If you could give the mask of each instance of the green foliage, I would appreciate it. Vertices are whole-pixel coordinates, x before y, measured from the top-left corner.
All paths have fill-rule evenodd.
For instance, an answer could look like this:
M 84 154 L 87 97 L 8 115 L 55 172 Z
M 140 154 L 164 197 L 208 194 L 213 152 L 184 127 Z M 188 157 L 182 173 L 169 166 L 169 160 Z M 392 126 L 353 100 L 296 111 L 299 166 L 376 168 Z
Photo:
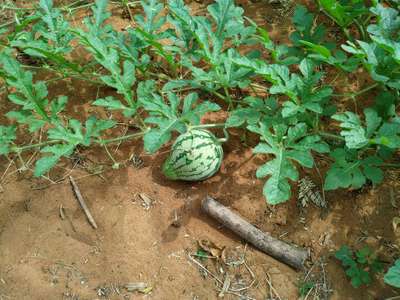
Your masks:
M 278 104 L 277 100 L 272 97 L 265 99 L 254 97 L 246 97 L 241 105 L 231 112 L 231 113 L 225 124 L 227 128 L 232 127 L 237 127 L 241 126 L 246 123 L 249 125 L 256 125 L 260 122 L 266 124 L 272 122 L 277 118 Z
M 110 74 L 100 76 L 100 79 L 107 85 L 115 89 L 117 93 L 123 95 L 125 105 L 118 100 L 113 98 L 100 99 L 93 104 L 106 107 L 112 110 L 119 108 L 123 110 L 124 115 L 128 117 L 134 115 L 137 109 L 137 103 L 135 102 L 134 95 L 132 90 L 133 86 L 136 81 L 135 70 L 136 67 L 135 62 L 129 59 L 124 59 L 119 51 L 115 47 L 111 28 L 107 25 L 103 27 L 103 22 L 110 16 L 106 9 L 106 1 L 98 0 L 93 8 L 93 18 L 85 18 L 85 23 L 89 31 L 85 31 L 79 28 L 75 32 L 81 42 L 93 56 L 93 58 L 107 70 Z
M 345 138 L 346 146 L 350 149 L 360 149 L 369 144 L 374 144 L 383 146 L 394 149 L 400 148 L 400 123 L 396 120 L 389 122 L 382 122 L 382 119 L 374 109 L 364 109 L 365 121 L 365 128 L 361 123 L 359 116 L 351 112 L 347 112 L 335 115 L 331 118 L 341 122 L 340 127 L 342 128 L 341 135 Z
M 182 0 L 171 0 L 168 7 L 170 12 L 169 21 L 174 25 L 176 33 L 175 42 L 178 47 L 180 53 L 184 55 L 182 63 L 191 72 L 193 79 L 189 80 L 172 83 L 174 87 L 178 82 L 181 87 L 186 85 L 203 88 L 210 91 L 215 91 L 221 88 L 243 87 L 249 84 L 248 75 L 249 71 L 238 66 L 232 63 L 233 57 L 237 56 L 237 51 L 231 48 L 229 49 L 229 44 L 233 44 L 237 46 L 248 42 L 251 35 L 256 32 L 253 26 L 244 26 L 243 9 L 235 6 L 233 0 L 219 0 L 214 4 L 207 7 L 211 18 L 190 15 L 190 11 L 184 4 Z M 200 58 L 210 65 L 210 69 L 204 69 L 198 68 L 195 64 Z
M 108 0 L 96 0 L 95 5 L 91 7 L 93 14 L 92 18 L 86 18 L 84 19 L 84 23 L 91 33 L 92 31 L 93 35 L 95 35 L 101 37 L 102 37 L 108 34 L 112 29 L 110 25 L 103 26 L 104 22 L 111 16 L 111 13 L 107 11 Z
M 172 68 L 173 72 L 175 72 L 177 67 L 174 60 L 173 50 L 169 47 L 163 46 L 160 42 L 160 40 L 171 38 L 173 34 L 171 29 L 163 31 L 161 29 L 166 23 L 166 17 L 160 15 L 164 9 L 164 5 L 156 0 L 142 0 L 141 3 L 145 16 L 140 15 L 136 15 L 135 19 L 139 26 L 135 28 L 135 30 L 131 32 L 135 36 L 143 43 L 144 48 L 150 49 L 153 48 L 156 54 L 164 58 Z M 148 56 L 144 55 L 144 57 L 146 61 Z
M 301 5 L 297 5 L 295 9 L 292 21 L 296 31 L 291 34 L 290 38 L 294 45 L 295 46 L 301 46 L 301 41 L 305 41 L 317 44 L 319 44 L 323 42 L 326 32 L 326 27 L 321 24 L 315 26 L 314 21 L 315 16 L 307 10 L 305 6 Z
M 347 246 L 342 246 L 335 254 L 336 258 L 341 261 L 342 265 L 346 269 L 346 274 L 350 279 L 353 287 L 357 288 L 363 285 L 369 285 L 372 280 L 372 275 L 381 272 L 383 269 L 383 265 L 369 248 L 365 247 L 361 249 L 354 252 Z
M 4 76 L 8 85 L 15 88 L 16 92 L 10 94 L 8 98 L 12 102 L 22 107 L 18 113 L 13 113 L 10 117 L 16 117 L 18 122 L 28 125 L 31 132 L 37 131 L 39 129 L 50 119 L 46 110 L 48 103 L 47 97 L 48 93 L 46 85 L 42 82 L 33 83 L 33 75 L 31 72 L 23 70 L 18 62 L 9 55 L 3 53 L 0 57 L 0 65 L 2 65 Z
M 39 4 L 40 10 L 39 8 L 38 14 L 42 20 L 36 26 L 36 31 L 40 33 L 47 41 L 52 41 L 54 44 L 54 48 L 53 50 L 57 53 L 67 53 L 71 51 L 70 43 L 73 39 L 73 35 L 69 29 L 70 25 L 64 18 L 59 9 L 53 8 L 53 0 L 40 0 Z
M 111 128 L 115 125 L 115 122 L 111 120 L 98 120 L 93 116 L 88 119 L 85 123 L 84 128 L 78 120 L 74 119 L 70 119 L 67 125 L 57 122 L 55 123 L 55 127 L 48 130 L 48 136 L 49 140 L 54 140 L 61 141 L 61 143 L 56 145 L 47 146 L 40 150 L 43 153 L 50 153 L 50 154 L 39 159 L 36 164 L 34 175 L 38 176 L 42 175 L 48 171 L 64 156 L 66 157 L 72 154 L 75 148 L 79 145 L 86 146 L 90 146 L 93 138 L 98 138 L 102 131 Z
M 258 26 L 253 21 L 249 20 L 253 27 L 256 28 L 258 34 L 255 34 L 254 38 L 262 44 L 266 50 L 270 53 L 271 57 L 273 63 L 287 65 L 293 64 L 298 62 L 298 58 L 294 56 L 289 56 L 290 48 L 286 45 L 276 45 L 270 37 L 268 32 L 264 29 Z
M 296 117 L 308 119 L 312 118 L 317 114 L 322 114 L 329 99 L 332 92 L 332 88 L 328 86 L 320 87 L 318 86 L 324 73 L 315 71 L 315 65 L 310 59 L 303 59 L 299 66 L 300 74 L 291 73 L 287 66 L 274 64 L 267 64 L 264 62 L 251 60 L 245 57 L 242 57 L 235 60 L 236 63 L 251 69 L 257 74 L 261 75 L 273 85 L 269 89 L 269 93 L 276 95 L 286 95 L 290 101 L 284 101 L 281 113 L 283 118 Z
M 71 155 L 74 150 L 78 145 L 89 146 L 93 138 L 99 137 L 101 132 L 114 126 L 116 121 L 108 120 L 98 120 L 94 117 L 89 118 L 85 124 L 85 133 L 81 124 L 78 120 L 70 119 L 67 125 L 59 118 L 59 114 L 65 107 L 67 103 L 67 97 L 60 96 L 49 103 L 48 96 L 48 91 L 44 81 L 34 82 L 32 73 L 28 71 L 23 70 L 18 62 L 7 54 L 3 53 L 0 57 L 0 63 L 3 68 L 5 77 L 7 84 L 16 90 L 8 96 L 10 101 L 20 106 L 20 110 L 8 112 L 7 117 L 14 119 L 19 123 L 27 125 L 30 132 L 35 132 L 42 128 L 46 124 L 51 127 L 47 132 L 49 143 L 56 142 L 60 144 L 47 146 L 41 149 L 41 153 L 51 153 L 51 155 L 40 158 L 36 163 L 34 175 L 38 176 L 42 175 L 50 169 L 58 162 L 61 157 Z M 1 154 L 7 154 L 9 151 L 9 145 L 11 141 L 15 140 L 15 128 L 2 126 L 0 136 L 4 143 L 1 148 Z
M 272 131 L 262 122 L 260 126 L 249 126 L 248 129 L 260 135 L 262 141 L 254 148 L 253 153 L 259 153 L 273 155 L 275 158 L 269 161 L 258 169 L 256 174 L 257 178 L 263 178 L 269 176 L 263 191 L 268 203 L 273 204 L 277 204 L 288 200 L 290 196 L 290 186 L 288 180 L 297 181 L 299 176 L 296 166 L 294 161 L 307 168 L 313 168 L 314 162 L 311 150 L 321 153 L 329 152 L 329 148 L 327 144 L 321 141 L 320 137 L 316 135 L 307 135 L 307 126 L 303 123 L 299 123 L 291 127 L 280 125 L 273 126 Z
M 400 20 L 399 11 L 389 7 L 385 7 L 377 2 L 376 6 L 372 7 L 371 12 L 377 17 L 377 23 L 369 25 L 367 29 L 371 42 L 358 40 L 357 44 L 350 41 L 345 45 L 342 46 L 343 49 L 361 59 L 364 65 L 369 72 L 374 80 L 383 84 L 390 88 L 400 90 L 400 75 L 398 71 L 400 67 Z
M 52 0 L 40 0 L 39 4 L 39 8 L 34 17 L 30 17 L 27 24 L 21 24 L 21 29 L 34 22 L 31 31 L 16 30 L 10 44 L 15 47 L 21 50 L 25 53 L 31 56 L 43 59 L 47 64 L 47 61 L 55 63 L 62 68 L 69 68 L 76 71 L 80 71 L 80 67 L 76 64 L 69 61 L 65 56 L 72 51 L 71 43 L 73 39 L 73 35 L 70 29 L 70 25 L 64 18 L 60 10 L 56 8 L 54 8 Z
M 356 189 L 360 188 L 369 180 L 375 185 L 380 183 L 383 179 L 383 171 L 379 168 L 384 161 L 379 157 L 374 155 L 361 159 L 358 156 L 356 151 L 339 148 L 331 152 L 330 156 L 335 160 L 328 171 L 326 175 L 324 187 L 325 190 L 334 190 L 340 188 L 349 188 Z
M 318 63 L 325 63 L 348 72 L 354 71 L 357 67 L 359 63 L 359 59 L 355 57 L 349 59 L 344 52 L 336 48 L 334 44 L 326 41 L 327 28 L 322 24 L 316 25 L 316 16 L 308 11 L 306 7 L 301 5 L 297 5 L 292 20 L 296 30 L 289 36 L 294 46 L 289 49 L 289 54 L 295 61 L 295 57 L 307 57 Z
M 165 102 L 162 96 L 154 92 L 154 81 L 147 81 L 139 84 L 138 91 L 138 95 L 142 106 L 147 111 L 149 115 L 145 120 L 146 123 L 156 125 L 152 128 L 144 135 L 144 145 L 146 150 L 151 153 L 155 152 L 164 144 L 168 142 L 171 138 L 173 130 L 181 133 L 185 132 L 188 126 L 200 124 L 200 119 L 206 112 L 217 111 L 221 108 L 216 104 L 208 101 L 198 102 L 198 93 L 190 93 L 184 98 L 182 108 L 179 107 L 181 101 L 177 95 L 171 92 L 167 94 L 168 103 Z
M 385 283 L 395 287 L 398 288 L 400 288 L 400 259 L 397 259 L 394 264 L 395 265 L 391 266 L 387 272 L 384 277 L 384 281 Z
M 302 298 L 306 297 L 312 288 L 313 289 L 315 287 L 315 283 L 310 281 L 305 281 L 307 282 L 301 282 L 298 287 L 299 295 Z
M 330 49 L 326 46 L 302 40 L 300 42 L 303 46 L 309 53 L 307 57 L 317 62 L 321 63 L 325 63 L 347 72 L 352 72 L 358 67 L 360 62 L 358 58 L 354 57 L 348 58 L 344 52 L 338 49 Z
M 141 0 L 142 12 L 134 16 L 135 25 L 120 31 L 115 30 L 107 21 L 111 17 L 110 8 L 119 3 L 100 0 L 90 3 L 91 13 L 78 28 L 72 27 L 62 9 L 56 7 L 51 0 L 40 0 L 37 11 L 25 17 L 17 11 L 15 30 L 0 30 L 5 36 L 1 41 L 3 47 L 0 53 L 0 75 L 4 80 L 13 109 L 6 114 L 11 124 L 0 125 L 0 154 L 9 155 L 31 149 L 39 149 L 41 156 L 36 164 L 35 176 L 47 173 L 63 157 L 68 157 L 79 147 L 100 146 L 143 135 L 145 150 L 153 154 L 176 135 L 200 126 L 213 127 L 217 124 L 201 124 L 201 119 L 206 113 L 224 110 L 219 116 L 228 116 L 218 127 L 238 127 L 241 134 L 249 131 L 260 140 L 253 152 L 265 155 L 266 162 L 256 172 L 257 178 L 266 178 L 264 194 L 270 204 L 281 203 L 291 198 L 291 183 L 297 181 L 301 168 L 314 168 L 313 152 L 325 153 L 330 151 L 331 163 L 325 177 L 325 190 L 344 188 L 358 189 L 369 182 L 375 185 L 383 180 L 383 168 L 400 147 L 400 118 L 398 113 L 400 82 L 400 17 L 397 9 L 374 2 L 370 10 L 362 0 L 320 0 L 320 6 L 340 26 L 348 40 L 342 47 L 329 39 L 330 35 L 317 14 L 300 5 L 296 7 L 293 17 L 294 32 L 290 36 L 290 44 L 276 43 L 267 31 L 244 16 L 244 11 L 231 0 L 218 0 L 208 6 L 205 13 L 194 15 L 183 0 Z M 100 113 L 108 115 L 109 120 L 101 120 L 93 116 L 87 119 L 68 116 L 68 98 L 62 95 L 49 95 L 47 86 L 58 79 L 74 78 L 98 85 L 100 97 L 86 100 Z M 337 73 L 339 77 L 358 68 L 361 63 L 371 75 L 371 86 L 341 95 L 336 93 L 335 79 L 330 76 Z M 115 118 L 140 130 L 132 134 L 106 139 L 104 134 L 116 125 Z M 21 52 L 34 59 L 33 68 L 58 74 L 46 82 L 37 80 L 29 62 L 22 66 Z M 19 145 L 17 135 L 25 129 L 37 140 L 38 132 L 46 139 L 31 145 Z M 92 60 L 84 63 L 70 52 L 76 47 L 90 53 Z M 363 113 L 340 109 L 348 106 L 347 98 L 363 106 Z M 373 89 L 377 91 L 375 100 L 371 103 L 362 99 L 363 94 Z M 350 28 L 360 30 L 356 42 L 349 33 Z M 115 92 L 102 89 L 105 85 Z
M 16 127 L 14 126 L 0 126 L 0 155 L 5 155 L 9 153 L 10 151 L 10 145 L 16 138 Z
M 159 16 L 164 8 L 163 4 L 158 2 L 157 0 L 142 0 L 141 3 L 144 11 L 145 17 L 142 15 L 136 15 L 135 18 L 136 21 L 143 31 L 150 35 L 157 33 L 166 22 L 166 17 Z
M 357 18 L 369 12 L 365 4 L 365 0 L 318 0 L 319 4 L 330 17 L 341 27 L 345 28 L 352 24 L 353 22 L 357 22 Z
M 343 130 L 339 133 L 344 137 L 346 147 L 335 149 L 330 155 L 335 161 L 331 166 L 326 175 L 324 188 L 327 190 L 334 190 L 338 188 L 349 188 L 357 189 L 362 187 L 368 180 L 375 185 L 379 184 L 383 179 L 383 172 L 380 167 L 384 164 L 385 153 L 390 153 L 400 148 L 400 125 L 396 117 L 385 122 L 383 118 L 379 116 L 377 111 L 371 108 L 364 109 L 365 120 L 364 125 L 359 116 L 351 112 L 347 112 L 332 116 L 332 118 L 340 122 L 340 126 Z M 376 148 L 375 154 L 365 155 L 365 150 Z

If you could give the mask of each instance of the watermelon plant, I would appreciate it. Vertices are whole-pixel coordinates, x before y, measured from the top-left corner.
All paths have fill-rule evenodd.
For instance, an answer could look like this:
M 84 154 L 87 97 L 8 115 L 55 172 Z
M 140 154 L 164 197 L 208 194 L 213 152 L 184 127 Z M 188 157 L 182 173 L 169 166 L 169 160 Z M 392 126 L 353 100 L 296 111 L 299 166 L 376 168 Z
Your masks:
M 346 275 L 350 278 L 353 287 L 357 288 L 363 285 L 369 285 L 372 281 L 373 277 L 376 273 L 380 273 L 383 269 L 383 265 L 382 263 L 368 246 L 363 247 L 363 248 L 356 251 L 351 250 L 348 246 L 343 246 L 335 252 L 335 258 L 341 261 L 342 265 L 345 270 Z
M 364 0 L 319 0 L 318 2 L 322 10 L 343 30 L 346 36 L 350 39 L 352 39 L 349 29 L 350 25 L 355 24 L 363 38 L 365 38 L 365 34 L 364 25 L 365 21 L 368 21 L 368 8 Z
M 383 181 L 385 167 L 399 167 L 396 157 L 400 147 L 399 91 L 400 87 L 400 22 L 398 2 L 330 1 L 317 1 L 319 6 L 341 29 L 345 36 L 331 38 L 319 15 L 300 5 L 294 10 L 293 19 L 294 30 L 290 35 L 288 44 L 276 44 L 266 30 L 244 15 L 244 10 L 232 0 L 217 0 L 208 6 L 205 14 L 194 14 L 184 0 L 141 0 L 142 13 L 132 14 L 130 2 L 110 3 L 106 0 L 56 7 L 52 0 L 39 0 L 24 14 L 15 9 L 15 20 L 0 26 L 0 75 L 6 88 L 0 90 L 9 100 L 11 109 L 0 127 L 0 153 L 10 160 L 18 159 L 21 170 L 30 170 L 31 163 L 24 158 L 24 151 L 39 153 L 33 172 L 35 176 L 46 176 L 61 159 L 67 159 L 80 149 L 90 147 L 102 147 L 116 169 L 120 166 L 106 145 L 143 137 L 145 150 L 152 155 L 168 144 L 172 151 L 161 168 L 168 179 L 194 181 L 207 179 L 218 171 L 223 159 L 223 143 L 227 138 L 227 131 L 239 132 L 242 137 L 251 135 L 259 140 L 252 145 L 254 153 L 265 161 L 254 173 L 257 178 L 265 179 L 264 196 L 269 204 L 283 203 L 291 198 L 291 185 L 298 181 L 303 170 L 315 168 L 320 161 L 326 166 L 323 186 L 326 191 L 338 189 L 358 189 L 367 184 L 376 185 Z M 108 92 L 87 101 L 92 115 L 73 118 L 69 113 L 69 100 L 65 95 L 49 93 L 49 89 L 57 80 L 80 80 Z M 370 75 L 366 85 L 344 94 L 330 74 L 348 78 L 362 68 Z M 109 24 L 110 8 L 119 4 L 128 14 L 129 26 L 119 32 Z M 73 13 L 80 9 L 88 9 L 87 17 L 80 26 L 72 25 Z M 203 123 L 204 116 L 220 110 L 225 112 L 217 123 Z M 129 123 L 132 130 L 121 135 L 120 123 Z M 217 138 L 213 130 L 225 131 L 225 138 Z M 366 95 L 375 95 L 373 101 L 363 101 Z M 30 143 L 23 142 L 28 133 L 32 138 Z M 83 59 L 76 53 L 83 53 L 91 58 Z

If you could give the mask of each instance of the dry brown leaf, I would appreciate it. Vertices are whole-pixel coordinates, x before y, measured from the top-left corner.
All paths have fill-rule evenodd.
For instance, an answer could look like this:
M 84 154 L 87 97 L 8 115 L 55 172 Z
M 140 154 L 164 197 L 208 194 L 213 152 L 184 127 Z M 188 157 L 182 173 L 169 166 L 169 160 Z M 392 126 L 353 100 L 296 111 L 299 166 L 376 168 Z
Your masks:
M 214 243 L 208 240 L 203 240 L 205 239 L 198 241 L 200 247 L 205 251 L 212 255 L 213 257 L 220 258 L 223 251 L 225 247 L 220 247 L 218 246 Z
M 400 223 L 400 217 L 394 217 L 392 221 L 392 223 L 394 231 L 396 231 L 398 226 Z

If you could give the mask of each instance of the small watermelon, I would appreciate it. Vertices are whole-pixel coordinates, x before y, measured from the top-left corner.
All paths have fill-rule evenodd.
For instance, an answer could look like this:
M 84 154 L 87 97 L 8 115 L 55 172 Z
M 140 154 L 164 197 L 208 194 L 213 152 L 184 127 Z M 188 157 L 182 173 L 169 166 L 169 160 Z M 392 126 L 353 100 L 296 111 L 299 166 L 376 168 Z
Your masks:
M 223 158 L 223 150 L 220 142 L 211 132 L 201 129 L 192 129 L 178 137 L 172 147 L 171 154 L 164 163 L 162 168 L 164 175 L 168 178 L 173 180 L 198 181 L 206 179 L 214 175 L 220 168 Z

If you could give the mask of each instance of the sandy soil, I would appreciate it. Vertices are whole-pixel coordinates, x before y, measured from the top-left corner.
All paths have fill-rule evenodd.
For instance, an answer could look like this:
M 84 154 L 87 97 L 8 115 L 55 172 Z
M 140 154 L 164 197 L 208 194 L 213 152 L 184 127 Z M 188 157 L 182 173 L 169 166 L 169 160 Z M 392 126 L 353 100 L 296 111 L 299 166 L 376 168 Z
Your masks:
M 111 169 L 111 164 L 100 147 L 80 151 L 79 156 L 64 161 L 50 173 L 51 180 L 56 181 L 68 175 L 74 176 L 98 225 L 97 231 L 89 225 L 66 178 L 55 185 L 44 179 L 35 179 L 27 172 L 17 172 L 18 162 L 10 163 L 3 156 L 0 161 L 0 299 L 36 300 L 55 299 L 218 299 L 219 290 L 215 279 L 190 259 L 189 254 L 195 255 L 206 242 L 213 244 L 212 253 L 217 256 L 197 260 L 223 283 L 228 276 L 234 286 L 245 288 L 240 294 L 255 299 L 298 299 L 299 282 L 305 277 L 317 279 L 331 289 L 331 299 L 381 299 L 398 295 L 396 291 L 383 284 L 383 276 L 379 274 L 373 284 L 367 288 L 353 289 L 333 254 L 343 243 L 356 248 L 366 245 L 377 251 L 386 268 L 398 254 L 398 238 L 392 229 L 392 219 L 399 215 L 396 200 L 400 179 L 400 172 L 387 171 L 384 185 L 376 188 L 368 187 L 360 191 L 348 191 L 325 193 L 330 207 L 325 211 L 312 206 L 300 211 L 295 198 L 285 204 L 273 207 L 266 204 L 262 195 L 263 182 L 255 178 L 255 168 L 263 162 L 262 158 L 252 156 L 250 148 L 241 144 L 238 132 L 233 131 L 231 139 L 224 147 L 226 156 L 220 172 L 211 179 L 198 183 L 169 182 L 160 173 L 160 165 L 167 155 L 166 148 L 158 155 L 149 156 L 144 153 L 140 142 L 131 142 L 109 148 L 118 160 L 124 161 L 134 153 L 143 159 L 143 168 L 137 168 L 128 162 L 118 170 Z M 284 240 L 311 249 L 313 272 L 297 272 L 255 249 L 205 215 L 200 212 L 200 201 L 209 194 L 259 228 Z M 81 118 L 91 112 L 86 101 L 95 99 L 98 89 L 74 80 L 56 83 L 51 87 L 50 94 L 65 93 L 71 98 L 68 108 L 70 115 Z M 261 2 L 245 6 L 249 15 L 260 22 L 274 16 L 274 10 Z M 271 25 L 272 32 L 286 36 L 290 28 L 276 23 Z M 147 288 L 143 291 L 127 291 L 126 284 L 144 282 Z M 126 20 L 122 20 L 117 10 L 110 22 L 121 28 Z M 310 176 L 317 185 L 321 184 L 319 173 L 313 170 L 301 174 Z M 9 111 L 11 106 L 3 94 L 0 104 L 1 112 Z M 148 206 L 136 196 L 142 192 L 154 201 Z M 225 293 L 224 299 L 239 299 L 237 295 Z M 222 117 L 217 114 L 207 116 L 208 120 Z M 100 89 L 100 95 L 109 94 L 110 90 Z M 97 170 L 104 170 L 100 175 L 90 174 Z M 317 161 L 324 170 L 324 160 Z M 23 156 L 27 160 L 33 154 Z M 0 120 L 5 120 L 2 112 Z

